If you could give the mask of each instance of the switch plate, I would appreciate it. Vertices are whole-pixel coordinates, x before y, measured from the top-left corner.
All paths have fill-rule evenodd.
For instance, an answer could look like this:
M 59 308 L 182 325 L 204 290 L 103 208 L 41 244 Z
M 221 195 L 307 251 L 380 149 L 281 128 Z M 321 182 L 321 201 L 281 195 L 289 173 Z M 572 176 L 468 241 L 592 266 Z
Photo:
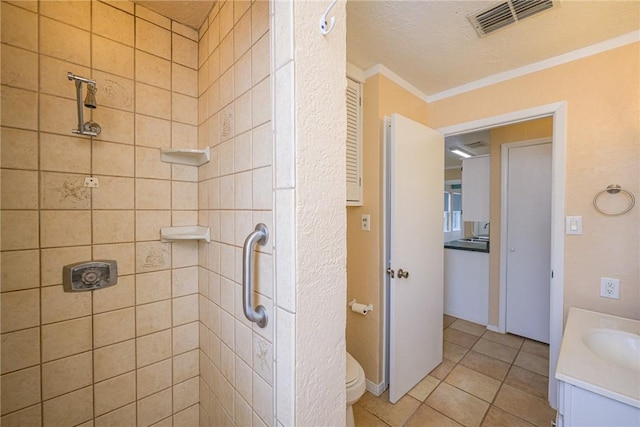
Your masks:
M 371 222 L 370 214 L 363 214 L 361 220 L 361 230 L 366 231 L 370 231 L 370 220 Z
M 619 299 L 619 290 L 620 280 L 615 278 L 601 277 L 600 292 L 600 296 L 606 298 Z
M 582 235 L 582 216 L 567 216 L 566 219 L 566 231 L 565 231 L 567 235 L 571 234 L 576 235 Z

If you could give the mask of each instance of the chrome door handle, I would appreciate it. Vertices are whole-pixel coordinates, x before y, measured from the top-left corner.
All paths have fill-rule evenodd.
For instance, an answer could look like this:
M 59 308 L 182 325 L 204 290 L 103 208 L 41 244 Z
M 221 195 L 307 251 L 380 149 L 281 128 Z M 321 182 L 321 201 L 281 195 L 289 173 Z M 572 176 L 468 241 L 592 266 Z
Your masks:
M 258 305 L 254 311 L 253 304 L 253 275 L 254 253 L 253 246 L 257 243 L 264 246 L 268 240 L 268 229 L 265 224 L 260 223 L 255 226 L 255 231 L 249 234 L 244 243 L 243 250 L 243 267 L 242 271 L 243 293 L 243 308 L 246 318 L 252 322 L 256 323 L 259 327 L 264 328 L 268 321 L 268 314 L 264 306 Z
M 401 269 L 399 269 L 398 272 L 398 278 L 408 278 L 409 276 L 409 272 Z
M 386 273 L 387 271 L 387 275 L 388 273 L 392 279 L 393 278 L 395 277 L 395 273 L 393 269 L 389 268 L 387 268 Z

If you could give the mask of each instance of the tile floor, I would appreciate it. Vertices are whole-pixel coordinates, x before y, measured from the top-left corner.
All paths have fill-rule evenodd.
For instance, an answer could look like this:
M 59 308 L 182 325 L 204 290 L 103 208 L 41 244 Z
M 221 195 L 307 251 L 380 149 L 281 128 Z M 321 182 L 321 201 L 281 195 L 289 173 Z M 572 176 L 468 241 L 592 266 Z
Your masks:
M 550 426 L 556 412 L 547 404 L 548 370 L 548 345 L 509 334 L 505 335 L 489 331 L 484 326 L 444 315 L 444 361 L 408 393 L 395 404 L 390 404 L 388 400 L 388 390 L 379 397 L 367 392 L 354 406 L 356 427 L 381 427 L 392 426 L 423 427 L 474 426 L 491 427 Z

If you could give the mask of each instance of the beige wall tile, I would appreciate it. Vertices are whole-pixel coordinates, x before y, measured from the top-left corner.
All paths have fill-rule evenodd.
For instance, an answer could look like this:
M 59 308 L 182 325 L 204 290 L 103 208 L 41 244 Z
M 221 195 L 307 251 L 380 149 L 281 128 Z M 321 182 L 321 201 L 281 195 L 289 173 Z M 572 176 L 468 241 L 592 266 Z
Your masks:
M 94 418 L 95 427 L 107 427 L 130 426 L 136 425 L 136 404 L 133 403 L 108 413 L 102 416 Z
M 237 62 L 234 68 L 234 85 L 235 83 L 234 91 L 237 96 L 241 95 L 251 88 L 252 63 L 251 56 L 251 52 L 246 52 Z
M 143 305 L 138 305 L 136 308 L 136 335 L 138 336 L 145 335 L 167 329 L 171 327 L 171 301 L 167 300 L 166 300 Z
M 182 242 L 174 242 L 172 250 L 172 264 L 173 268 L 177 268 L 193 266 L 197 265 L 198 261 L 198 241 L 184 241 Z
M 136 359 L 137 367 L 145 366 L 165 359 L 171 357 L 172 351 L 172 330 L 166 330 L 159 332 L 143 336 L 136 339 L 137 344 L 136 349 L 137 354 Z
M 197 98 L 179 94 L 174 92 L 172 99 L 172 120 L 193 125 L 197 125 L 198 111 L 197 113 L 198 103 Z
M 100 186 L 92 190 L 92 205 L 93 209 L 134 209 L 134 178 L 129 178 L 106 176 L 97 176 Z
M 3 84 L 30 90 L 38 91 L 38 55 L 32 52 L 3 44 L 1 48 L 1 53 L 3 60 L 1 66 L 1 83 Z
M 198 130 L 197 126 L 196 126 L 174 122 L 172 126 L 172 147 L 177 148 L 197 148 L 198 144 Z
M 93 387 L 91 386 L 78 390 L 47 401 L 43 403 L 43 426 L 51 427 L 55 427 L 63 425 L 75 425 L 91 419 L 93 414 Z
M 1 329 L 2 333 L 38 326 L 40 322 L 40 316 L 39 293 L 37 289 L 31 289 L 20 291 L 10 292 L 2 294 L 1 307 L 2 308 L 1 315 Z
M 228 33 L 232 30 L 234 22 L 233 17 L 233 10 L 234 2 L 227 2 L 220 7 L 219 17 L 220 27 L 220 38 L 223 38 Z
M 132 372 L 95 384 L 95 416 L 100 415 L 135 401 L 135 372 Z
M 171 208 L 171 185 L 170 181 L 150 179 L 136 179 L 136 209 L 142 209 L 165 210 Z
M 174 297 L 194 294 L 198 292 L 198 267 L 189 267 L 187 268 L 181 268 L 172 270 L 172 293 Z
M 197 403 L 199 399 L 199 378 L 196 377 L 178 384 L 173 387 L 173 409 L 175 413 Z
M 167 389 L 163 391 L 145 398 L 137 402 L 137 422 L 139 426 L 148 426 L 171 415 L 172 411 L 172 389 Z
M 70 81 L 67 76 L 68 71 L 76 75 L 89 78 L 91 74 L 90 68 L 84 67 L 74 63 L 43 55 L 39 57 L 40 65 L 40 91 L 47 94 L 66 98 L 76 100 L 76 91 L 74 82 Z
M 91 298 L 91 292 L 65 292 L 62 285 L 48 286 L 41 289 L 41 299 L 43 303 L 41 311 L 42 313 L 42 323 L 47 324 L 91 315 L 92 311 Z
M 173 328 L 173 355 L 177 355 L 198 348 L 199 333 L 198 326 L 198 321 Z
M 36 365 L 40 363 L 40 328 L 34 328 L 3 334 L 1 340 L 1 346 L 2 374 Z
M 252 42 L 254 43 L 264 35 L 269 29 L 269 1 L 263 0 L 259 0 L 253 3 L 251 11 L 252 17 Z
M 100 2 L 92 3 L 92 31 L 95 33 L 116 41 L 132 46 L 134 42 L 134 19 L 132 15 Z
M 71 100 L 47 95 L 40 95 L 40 131 L 55 133 L 63 135 L 72 135 L 72 129 L 77 129 L 78 125 L 77 114 L 77 106 L 75 102 Z M 85 137 L 85 143 L 88 142 Z
M 271 119 L 271 106 L 270 77 L 263 80 L 252 89 L 252 106 L 253 126 L 255 127 L 267 122 Z
M 167 29 L 171 29 L 171 20 L 140 5 L 136 5 L 136 16 L 155 24 L 163 28 Z
M 3 126 L 8 126 L 25 129 L 31 129 L 35 130 L 37 127 L 37 109 L 38 97 L 37 93 L 20 89 L 3 86 L 0 94 L 2 105 L 11 105 L 13 108 L 3 108 L 1 115 L 1 122 Z
M 159 240 L 160 238 L 160 228 L 170 226 L 171 222 L 171 212 L 167 210 L 162 211 L 136 211 L 136 241 Z
M 190 378 L 197 377 L 199 373 L 199 350 L 193 350 L 177 356 L 173 357 L 173 384 L 177 384 Z
M 172 31 L 190 39 L 197 42 L 199 38 L 197 31 L 185 25 L 179 23 L 175 21 L 172 21 Z
M 199 425 L 199 405 L 194 405 L 178 413 L 174 414 L 173 419 L 173 423 L 174 427 L 187 427 L 192 426 Z
M 194 69 L 198 69 L 198 47 L 196 42 L 180 35 L 174 33 L 172 39 L 173 46 L 172 49 L 172 61 L 174 62 L 188 67 Z
M 252 85 L 255 85 L 268 76 L 270 71 L 270 54 L 269 35 L 268 33 L 258 40 L 251 50 L 251 77 Z
M 43 17 L 40 20 L 40 52 L 45 55 L 51 56 L 66 61 L 85 66 L 90 66 L 90 33 L 66 24 Z
M 136 83 L 135 89 L 136 93 L 136 112 L 139 113 L 155 117 L 166 119 L 171 119 L 171 91 L 140 83 Z
M 178 181 L 188 181 L 192 182 L 197 183 L 198 179 L 198 168 L 193 166 L 184 165 L 176 164 L 172 164 L 172 179 Z
M 247 52 L 250 48 L 252 44 L 251 37 L 251 13 L 245 13 L 240 19 L 237 23 L 233 30 L 234 34 L 234 59 L 237 60 Z
M 166 148 L 171 146 L 171 122 L 167 120 L 136 114 L 136 127 L 135 131 L 136 141 L 136 145 L 161 148 Z
M 136 366 L 135 357 L 135 339 L 126 341 L 94 350 L 94 381 L 99 382 L 112 377 L 134 370 Z
M 33 51 L 38 51 L 38 17 L 36 14 L 4 2 L 1 4 L 2 9 L 1 14 L 2 15 L 1 24 L 1 42 Z
M 41 250 L 42 264 L 42 286 L 47 286 L 51 285 L 62 284 L 62 266 L 91 259 L 91 246 L 81 246 L 79 247 L 70 247 L 46 249 Z
M 244 16 L 247 11 L 251 7 L 252 1 L 250 0 L 238 0 L 234 2 L 234 23 L 239 26 L 239 22 Z
M 185 225 L 191 225 L 198 222 L 198 211 L 194 210 L 188 211 L 183 211 L 174 210 L 172 213 L 172 225 L 176 226 Z
M 196 294 L 186 296 L 173 299 L 172 307 L 173 311 L 173 325 L 176 326 L 199 320 L 198 319 L 198 295 Z
M 99 211 L 101 210 L 93 210 L 93 243 L 101 244 L 102 243 L 109 243 L 130 242 L 134 241 L 134 230 L 135 226 L 134 219 L 134 211 L 130 210 L 121 211 L 111 210 Z
M 1 128 L 1 144 L 2 156 L 0 163 L 2 168 L 9 168 L 34 170 L 38 168 L 38 134 L 35 132 L 6 128 Z
M 171 32 L 165 29 L 144 20 L 137 18 L 136 21 L 136 48 L 161 57 L 167 59 L 171 59 Z
M 273 135 L 270 122 L 269 122 L 252 130 L 252 167 L 257 168 L 272 165 L 273 163 Z
M 171 179 L 171 164 L 167 163 L 161 161 L 161 150 L 154 148 L 136 147 L 136 177 L 143 178 Z
M 44 133 L 39 134 L 41 139 L 40 150 L 40 166 L 42 170 L 62 172 L 83 173 L 87 174 L 90 173 L 91 163 L 91 149 L 90 142 L 85 138 L 67 136 Z M 67 134 L 73 128 L 77 127 L 77 118 L 73 122 L 66 124 Z
M 92 75 L 97 84 L 98 92 L 96 96 L 99 107 L 109 107 L 121 110 L 133 111 L 134 107 L 134 81 L 130 79 L 96 70 Z M 99 110 L 93 110 L 95 114 Z
M 133 113 L 120 110 L 102 107 L 93 111 L 93 120 L 101 126 L 102 130 L 99 139 L 105 141 L 118 142 L 124 144 L 134 144 L 134 117 Z
M 138 369 L 137 373 L 137 398 L 140 399 L 168 388 L 172 386 L 172 363 L 171 359 L 167 359 L 160 362 Z
M 93 248 L 94 259 L 113 259 L 117 261 L 118 265 L 118 271 L 119 275 L 126 275 L 135 273 L 135 267 L 134 263 L 135 255 L 135 247 L 134 243 L 123 243 L 119 244 L 95 245 Z
M 27 251 L 18 251 L 4 252 L 0 253 L 1 291 L 4 292 L 25 289 L 40 287 L 40 260 L 39 262 L 40 255 L 38 250 L 29 250 Z
M 10 427 L 35 426 L 39 426 L 42 425 L 42 409 L 40 404 L 28 408 L 5 415 L 2 418 L 2 422 L 3 426 Z
M 135 338 L 135 308 L 128 308 L 119 310 L 103 313 L 94 316 L 93 330 L 94 332 L 94 347 L 96 348 Z
M 183 182 L 178 182 L 174 181 L 172 184 L 172 209 L 197 210 L 198 206 L 197 207 L 198 200 L 197 183 Z
M 90 350 L 92 345 L 91 318 L 87 317 L 78 319 L 42 326 L 42 361 L 45 362 L 86 351 Z
M 41 234 L 41 247 L 74 246 L 85 245 L 90 243 L 91 235 L 91 215 L 90 211 L 41 211 L 40 215 L 42 227 Z
M 172 63 L 172 85 L 171 89 L 175 92 L 195 97 L 198 96 L 198 73 L 197 71 L 179 64 Z
M 134 77 L 134 59 L 133 48 L 121 44 L 97 35 L 92 35 L 92 48 L 91 52 L 93 68 L 103 71 L 131 79 Z
M 99 141 L 93 141 L 93 173 L 98 174 L 114 176 L 134 176 L 134 150 L 132 146 Z
M 251 129 L 252 119 L 252 92 L 247 92 L 235 100 L 234 105 L 234 110 L 235 114 L 234 121 L 234 134 L 238 135 Z
M 49 399 L 92 384 L 92 352 L 88 352 L 76 355 L 50 362 L 42 364 L 42 389 L 43 399 Z
M 1 398 L 1 410 L 2 415 L 33 405 L 40 402 L 40 366 L 30 368 L 3 375 L 0 379 L 1 388 L 3 391 L 10 390 L 12 392 L 3 392 Z
M 234 51 L 233 47 L 234 41 L 234 33 L 230 33 L 223 38 L 219 46 L 219 61 L 220 73 L 228 72 L 233 65 L 234 61 Z
M 41 209 L 63 209 L 67 210 L 72 209 L 91 209 L 91 190 L 84 186 L 84 181 L 85 175 L 42 172 L 40 178 Z
M 54 2 L 42 2 L 40 5 L 40 13 L 43 15 L 88 31 L 90 30 L 90 26 L 91 4 L 87 3 L 80 3 L 73 1 L 58 1 Z
M 136 50 L 135 54 L 136 66 L 135 74 L 137 82 L 145 83 L 153 86 L 157 86 L 166 89 L 171 89 L 171 61 L 152 55 L 140 50 Z
M 119 275 L 117 284 L 92 293 L 93 295 L 93 310 L 94 314 L 133 306 L 135 303 L 135 279 L 133 275 L 127 276 Z
M 171 272 L 168 270 L 163 271 L 140 274 L 136 276 L 136 301 L 138 305 L 170 298 L 171 296 Z

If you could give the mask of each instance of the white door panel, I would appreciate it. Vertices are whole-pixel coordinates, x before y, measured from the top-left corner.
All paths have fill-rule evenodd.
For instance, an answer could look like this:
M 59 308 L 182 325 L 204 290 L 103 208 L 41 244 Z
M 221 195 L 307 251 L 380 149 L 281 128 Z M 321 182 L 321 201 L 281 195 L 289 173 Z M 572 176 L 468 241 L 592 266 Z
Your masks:
M 551 185 L 551 166 L 552 150 L 551 143 L 540 144 L 509 148 L 508 165 L 507 220 L 507 246 L 506 293 L 507 306 L 506 315 L 506 328 L 508 332 L 543 342 L 549 343 L 550 294 Z
M 412 388 L 442 361 L 443 272 L 442 190 L 444 183 L 444 142 L 442 134 L 397 114 L 391 116 L 387 150 L 389 175 L 387 197 L 390 230 L 388 234 L 390 255 L 389 265 L 396 272 L 389 285 L 389 365 L 390 400 L 393 404 Z M 402 279 L 398 274 L 400 269 L 409 273 L 408 277 Z

